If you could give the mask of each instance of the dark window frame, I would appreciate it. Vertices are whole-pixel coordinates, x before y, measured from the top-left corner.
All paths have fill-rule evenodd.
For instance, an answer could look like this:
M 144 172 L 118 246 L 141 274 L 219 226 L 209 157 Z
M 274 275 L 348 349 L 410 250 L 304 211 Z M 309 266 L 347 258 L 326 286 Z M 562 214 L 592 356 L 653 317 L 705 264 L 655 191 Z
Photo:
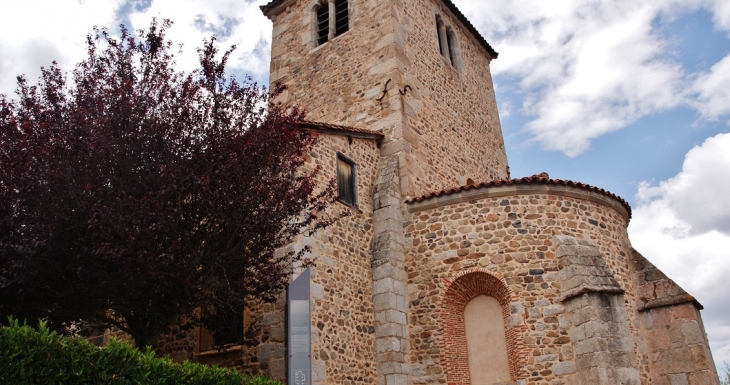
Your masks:
M 330 25 L 329 14 L 329 3 L 324 3 L 316 7 L 315 10 L 316 22 L 315 27 L 316 33 L 317 45 L 321 45 L 325 43 L 329 40 Z
M 341 35 L 349 31 L 349 4 L 348 0 L 327 0 L 318 4 L 314 9 L 314 35 L 316 46 L 320 46 L 336 37 Z
M 341 35 L 349 30 L 349 5 L 348 0 L 334 0 L 334 13 L 335 17 L 334 26 L 335 30 L 334 35 L 335 37 Z
M 358 204 L 357 175 L 357 165 L 353 160 L 338 152 L 336 156 L 336 172 L 338 192 L 338 201 L 349 206 L 356 208 Z M 343 165 L 346 165 L 348 169 L 344 169 Z M 345 174 L 349 170 L 349 176 Z

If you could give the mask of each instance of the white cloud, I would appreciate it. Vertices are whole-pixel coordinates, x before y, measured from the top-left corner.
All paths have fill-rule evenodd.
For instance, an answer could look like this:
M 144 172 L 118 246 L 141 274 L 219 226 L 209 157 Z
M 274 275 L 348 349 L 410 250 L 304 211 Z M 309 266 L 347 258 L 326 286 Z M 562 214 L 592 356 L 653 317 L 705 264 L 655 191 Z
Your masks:
M 92 26 L 107 27 L 113 33 L 117 32 L 118 24 L 124 22 L 130 31 L 148 27 L 152 18 L 173 20 L 174 24 L 167 36 L 176 44 L 184 44 L 183 54 L 177 57 L 179 68 L 187 71 L 197 68 L 198 60 L 196 49 L 202 45 L 203 39 L 217 33 L 220 49 L 224 51 L 234 44 L 238 47 L 229 60 L 228 69 L 239 74 L 248 74 L 265 82 L 268 78 L 269 48 L 271 37 L 271 24 L 260 11 L 259 6 L 268 0 L 245 1 L 241 0 L 213 0 L 204 2 L 192 0 L 152 0 L 148 1 L 108 0 L 81 1 L 76 0 L 27 0 L 10 2 L 0 13 L 0 93 L 11 95 L 15 88 L 17 74 L 25 74 L 32 83 L 40 76 L 40 66 L 49 67 L 55 59 L 63 70 L 69 70 L 86 55 L 85 37 L 92 32 Z
M 524 127 L 544 148 L 575 156 L 589 147 L 592 140 L 625 127 L 645 116 L 689 103 L 699 109 L 705 117 L 730 113 L 729 93 L 730 71 L 719 63 L 711 73 L 697 80 L 694 95 L 685 92 L 699 75 L 686 72 L 657 23 L 660 18 L 674 20 L 681 15 L 704 7 L 712 10 L 717 28 L 730 29 L 730 2 L 719 0 L 608 0 L 597 2 L 589 0 L 571 0 L 556 2 L 521 0 L 506 2 L 477 2 L 465 0 L 454 1 L 502 55 L 491 65 L 494 74 L 505 74 L 518 80 L 526 101 L 521 112 L 532 118 Z M 691 96 L 698 96 L 698 103 L 691 102 Z
M 676 65 L 658 59 L 662 42 L 648 30 L 654 10 L 646 9 L 635 9 L 623 18 L 618 15 L 581 37 L 574 37 L 571 43 L 561 46 L 561 50 L 567 51 L 573 55 L 565 65 L 568 69 L 558 85 L 547 85 L 539 102 L 532 106 L 527 106 L 527 113 L 538 117 L 526 127 L 549 149 L 559 150 L 571 156 L 577 155 L 587 148 L 591 140 L 622 127 L 642 116 L 661 109 L 670 108 L 680 103 L 678 88 L 682 70 Z
M 198 58 L 196 49 L 202 45 L 202 41 L 216 34 L 221 51 L 226 51 L 232 44 L 237 46 L 228 63 L 228 71 L 236 70 L 263 79 L 268 79 L 271 32 L 271 22 L 260 12 L 259 5 L 266 4 L 267 0 L 248 1 L 236 0 L 215 0 L 202 2 L 195 0 L 155 0 L 150 7 L 141 12 L 129 16 L 135 28 L 145 28 L 153 17 L 171 19 L 174 23 L 167 36 L 176 44 L 184 44 L 182 55 L 177 58 L 180 69 L 191 70 L 198 67 Z
M 691 87 L 691 91 L 697 94 L 694 104 L 701 114 L 706 118 L 715 120 L 724 115 L 730 114 L 730 55 L 727 55 L 719 62 L 712 66 L 709 72 L 700 75 Z
M 503 119 L 507 119 L 511 116 L 512 112 L 513 106 L 510 100 L 506 100 L 499 104 L 499 111 L 500 119 L 505 120 Z
M 677 220 L 687 225 L 687 231 L 692 234 L 703 234 L 714 230 L 730 237 L 730 179 L 724 176 L 730 175 L 730 134 L 720 134 L 706 140 L 703 144 L 692 149 L 686 155 L 682 171 L 678 175 L 655 186 L 644 183 L 640 186 L 637 198 L 640 207 L 650 206 L 659 202 L 664 202 L 673 212 Z
M 712 10 L 714 17 L 714 21 L 717 26 L 722 29 L 730 32 L 730 2 L 723 0 L 708 0 L 708 7 Z
M 84 46 L 86 35 L 91 33 L 94 25 L 103 26 L 112 23 L 114 9 L 118 6 L 119 0 L 105 0 L 82 2 L 75 0 L 28 0 L 24 1 L 13 1 L 3 5 L 3 12 L 0 12 L 0 93 L 11 95 L 15 88 L 17 74 L 26 74 L 30 82 L 34 82 L 40 75 L 40 66 L 49 67 L 55 59 L 63 69 L 69 69 L 86 54 Z
M 727 278 L 730 274 L 730 196 L 727 192 L 730 185 L 725 176 L 730 175 L 730 134 L 720 134 L 707 140 L 687 153 L 682 171 L 674 177 L 655 185 L 645 182 L 640 185 L 636 196 L 638 205 L 634 211 L 629 230 L 633 246 L 704 305 L 703 318 L 713 350 L 715 362 L 730 360 L 730 327 L 726 324 L 730 316 L 730 308 L 726 299 L 730 297 L 730 287 L 727 283 Z

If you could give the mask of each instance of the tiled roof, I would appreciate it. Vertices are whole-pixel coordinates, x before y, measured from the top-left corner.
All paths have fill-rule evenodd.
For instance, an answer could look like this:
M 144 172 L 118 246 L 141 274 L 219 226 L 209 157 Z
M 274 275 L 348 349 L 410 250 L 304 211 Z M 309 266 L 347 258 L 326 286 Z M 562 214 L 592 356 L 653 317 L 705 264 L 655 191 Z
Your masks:
M 617 201 L 626 209 L 630 218 L 631 212 L 630 205 L 622 198 L 612 193 L 601 188 L 578 182 L 567 180 L 553 179 L 543 176 L 547 174 L 538 174 L 533 176 L 516 179 L 504 180 L 496 180 L 488 182 L 484 182 L 477 184 L 472 184 L 445 190 L 434 192 L 418 197 L 406 201 L 407 204 L 415 203 L 442 196 L 456 194 L 465 191 L 476 189 L 505 186 L 535 184 L 565 186 L 579 188 L 604 195 Z
M 382 133 L 365 129 L 339 125 L 326 123 L 309 121 L 304 120 L 299 122 L 299 127 L 302 129 L 337 135 L 345 135 L 359 138 L 375 140 L 379 142 L 383 139 L 384 135 Z
M 492 58 L 497 59 L 498 54 L 471 23 L 466 17 L 451 0 L 440 0 L 459 20 L 480 44 L 485 48 Z M 260 6 L 260 8 L 264 14 L 268 14 L 272 9 L 281 4 L 286 0 L 271 0 L 268 4 Z

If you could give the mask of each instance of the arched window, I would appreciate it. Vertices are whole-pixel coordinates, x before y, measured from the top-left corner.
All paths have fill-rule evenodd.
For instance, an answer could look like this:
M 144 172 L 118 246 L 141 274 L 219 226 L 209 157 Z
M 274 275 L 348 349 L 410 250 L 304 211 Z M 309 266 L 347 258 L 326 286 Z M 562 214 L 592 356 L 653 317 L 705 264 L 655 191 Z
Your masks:
M 439 51 L 444 58 L 453 66 L 458 69 L 460 61 L 459 62 L 458 44 L 455 33 L 452 27 L 445 24 L 440 14 L 435 16 L 436 24 L 437 36 Z
M 522 340 L 527 327 L 524 321 L 510 321 L 510 304 L 517 300 L 503 281 L 486 271 L 477 270 L 461 272 L 447 282 L 440 303 L 441 312 L 440 316 L 443 328 L 440 353 L 442 364 L 446 371 L 447 383 L 462 385 L 479 385 L 515 381 L 528 375 L 524 370 L 529 353 Z
M 481 295 L 471 300 L 467 305 L 464 311 L 465 333 L 466 337 L 471 384 L 490 384 L 498 382 L 506 382 L 511 380 L 508 360 L 507 347 L 501 306 L 498 300 L 491 296 Z
M 447 33 L 445 25 L 443 21 L 439 15 L 436 15 L 436 25 L 438 41 L 439 50 L 442 56 L 450 60 L 449 49 L 449 42 L 447 37 Z
M 456 67 L 456 43 L 454 33 L 450 27 L 446 27 L 446 37 L 448 50 L 448 54 L 447 58 L 452 65 Z
M 347 0 L 329 0 L 319 4 L 314 8 L 315 20 L 315 38 L 318 45 L 324 44 L 331 39 L 344 33 L 349 30 L 349 13 Z

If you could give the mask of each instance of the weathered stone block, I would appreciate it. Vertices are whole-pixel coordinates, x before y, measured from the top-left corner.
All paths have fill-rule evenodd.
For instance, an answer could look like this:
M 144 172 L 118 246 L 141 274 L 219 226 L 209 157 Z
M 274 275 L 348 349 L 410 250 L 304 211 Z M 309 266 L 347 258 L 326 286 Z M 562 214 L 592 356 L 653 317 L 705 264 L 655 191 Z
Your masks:
M 686 374 L 685 373 L 681 373 L 679 374 L 669 374 L 668 378 L 669 376 L 670 385 L 689 385 L 689 382 Z
M 407 326 L 402 324 L 394 323 L 384 323 L 375 329 L 375 333 L 376 337 L 395 337 L 404 338 L 408 337 L 407 334 Z
M 571 374 L 575 372 L 575 364 L 572 362 L 560 362 L 558 363 L 557 363 L 552 366 L 552 370 L 555 375 L 560 376 L 568 374 Z
M 373 294 L 376 295 L 386 293 L 394 293 L 394 280 L 389 277 L 380 279 L 374 280 L 373 285 Z
M 387 310 L 385 311 L 386 315 L 386 322 L 390 323 L 394 323 L 404 325 L 406 324 L 406 313 L 400 311 L 394 310 Z
M 579 341 L 575 343 L 575 352 L 577 355 L 592 354 L 600 351 L 601 349 L 600 345 L 598 340 L 594 339 Z
M 393 352 L 399 352 L 401 349 L 401 339 L 394 337 L 386 337 L 377 339 L 376 344 L 376 353 Z
M 681 324 L 681 331 L 684 337 L 684 344 L 700 344 L 704 343 L 704 339 L 701 331 L 697 322 L 695 321 L 691 321 Z
M 386 375 L 386 385 L 408 385 L 408 376 L 405 374 L 389 374 L 391 375 Z
M 326 371 L 326 365 L 324 361 L 316 360 L 312 362 L 312 381 L 321 381 L 323 382 L 327 380 Z

